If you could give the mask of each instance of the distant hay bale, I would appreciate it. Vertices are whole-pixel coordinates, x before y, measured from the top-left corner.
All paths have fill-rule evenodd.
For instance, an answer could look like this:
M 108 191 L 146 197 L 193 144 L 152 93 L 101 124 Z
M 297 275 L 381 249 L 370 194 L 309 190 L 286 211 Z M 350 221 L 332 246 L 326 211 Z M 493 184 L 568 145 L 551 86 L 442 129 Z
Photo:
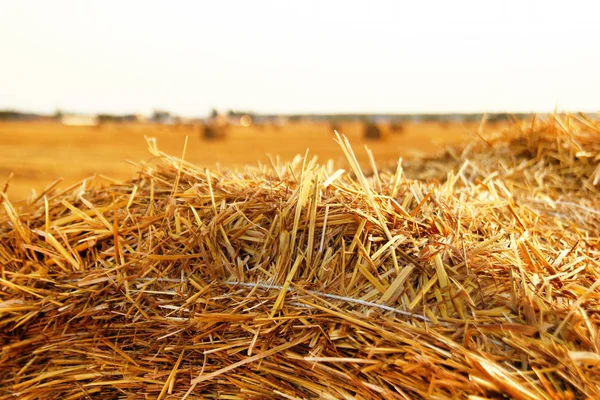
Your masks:
M 277 132 L 281 131 L 282 129 L 282 124 L 278 122 L 271 122 L 269 125 L 272 131 Z
M 394 121 L 390 123 L 390 132 L 396 134 L 401 134 L 405 132 L 405 124 L 400 121 Z
M 341 123 L 336 121 L 332 121 L 330 124 L 330 129 L 329 127 L 330 132 L 335 132 L 333 131 L 341 132 Z
M 201 131 L 201 138 L 205 140 L 221 140 L 225 138 L 227 133 L 227 125 L 221 125 L 210 123 L 206 123 L 208 124 L 201 125 L 200 129 Z
M 363 127 L 363 136 L 365 139 L 374 140 L 380 140 L 384 137 L 381 130 L 376 123 L 370 122 L 366 122 Z

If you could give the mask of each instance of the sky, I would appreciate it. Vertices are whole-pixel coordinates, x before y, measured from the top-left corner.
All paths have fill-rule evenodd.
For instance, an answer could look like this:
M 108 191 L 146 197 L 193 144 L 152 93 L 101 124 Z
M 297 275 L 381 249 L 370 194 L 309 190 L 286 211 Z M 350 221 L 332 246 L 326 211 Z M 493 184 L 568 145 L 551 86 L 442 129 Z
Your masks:
M 184 116 L 205 116 L 213 107 L 223 111 L 229 109 L 269 113 L 324 113 L 499 112 L 600 111 L 600 1 L 350 1 L 64 1 L 0 0 L 0 108 L 51 113 L 58 108 L 67 112 L 98 113 L 149 113 L 157 107 Z

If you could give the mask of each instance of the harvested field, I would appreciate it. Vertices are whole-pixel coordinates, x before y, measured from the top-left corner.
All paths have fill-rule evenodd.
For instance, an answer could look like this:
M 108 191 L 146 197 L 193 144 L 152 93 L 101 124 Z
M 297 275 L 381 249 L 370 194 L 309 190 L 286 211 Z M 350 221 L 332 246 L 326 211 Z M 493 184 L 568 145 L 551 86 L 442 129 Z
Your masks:
M 52 190 L 27 202 L 15 204 L 0 193 L 0 383 L 0 398 L 325 398 L 391 399 L 431 398 L 600 399 L 600 124 L 580 117 L 558 116 L 546 121 L 529 121 L 434 157 L 373 168 L 375 161 L 361 150 L 362 168 L 347 138 L 338 135 L 338 151 L 346 161 L 337 165 L 300 157 L 289 163 L 275 161 L 243 170 L 205 169 L 160 152 L 152 140 L 148 144 L 157 161 L 142 165 L 136 179 L 103 187 L 91 180 L 69 190 Z
M 156 137 L 161 150 L 173 155 L 181 155 L 185 137 L 189 136 L 186 159 L 199 166 L 214 169 L 217 163 L 223 167 L 231 168 L 237 165 L 269 163 L 267 155 L 279 156 L 282 161 L 290 161 L 298 154 L 304 154 L 307 148 L 323 162 L 332 159 L 341 164 L 344 160 L 334 139 L 331 123 L 292 123 L 281 126 L 267 125 L 254 125 L 250 127 L 230 126 L 225 140 L 203 140 L 203 128 L 199 126 L 185 126 L 136 123 L 108 124 L 98 127 L 65 126 L 54 122 L 26 122 L 14 123 L 0 122 L 0 186 L 14 173 L 8 193 L 12 201 L 18 201 L 31 196 L 32 188 L 38 194 L 58 178 L 64 178 L 59 187 L 64 188 L 94 174 L 100 174 L 114 180 L 128 180 L 134 176 L 137 168 L 126 161 L 138 162 L 149 159 L 144 137 Z M 469 123 L 457 123 L 445 128 L 436 123 L 408 124 L 403 135 L 393 135 L 381 141 L 363 141 L 362 123 L 341 123 L 337 124 L 336 128 L 347 136 L 356 148 L 362 148 L 362 143 L 368 143 L 379 162 L 396 161 L 399 156 L 441 153 L 445 144 L 461 141 L 472 141 L 479 124 Z M 369 162 L 363 153 L 359 152 L 358 156 L 362 162 Z M 383 126 L 384 133 L 389 127 Z

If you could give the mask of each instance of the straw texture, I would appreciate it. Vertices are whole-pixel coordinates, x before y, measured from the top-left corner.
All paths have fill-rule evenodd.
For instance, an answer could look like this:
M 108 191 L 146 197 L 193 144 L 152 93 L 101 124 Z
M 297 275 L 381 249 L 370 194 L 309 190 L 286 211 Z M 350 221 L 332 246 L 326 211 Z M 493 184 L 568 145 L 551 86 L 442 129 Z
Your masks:
M 336 137 L 348 162 L 339 169 L 304 156 L 286 164 L 275 162 L 239 171 L 207 171 L 159 152 L 153 139 L 149 141 L 150 150 L 161 162 L 142 165 L 137 180 L 101 188 L 90 179 L 63 192 L 49 191 L 25 204 L 13 204 L 0 193 L 0 398 L 30 399 L 141 398 L 242 398 L 449 399 L 462 398 L 569 399 L 600 398 L 600 124 L 580 116 L 556 116 L 543 121 L 525 121 L 498 135 L 484 135 L 470 146 L 452 148 L 436 159 L 406 161 L 377 170 L 375 161 L 361 169 L 346 138 Z

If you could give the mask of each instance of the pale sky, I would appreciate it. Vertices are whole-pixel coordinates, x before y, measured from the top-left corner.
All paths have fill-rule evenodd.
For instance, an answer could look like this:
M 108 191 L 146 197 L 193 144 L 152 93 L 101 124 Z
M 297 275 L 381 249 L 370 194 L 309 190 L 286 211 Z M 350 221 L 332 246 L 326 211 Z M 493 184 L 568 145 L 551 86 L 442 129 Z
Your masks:
M 187 116 L 205 116 L 211 108 L 250 110 L 264 113 L 329 112 L 440 112 L 507 111 L 600 111 L 600 2 L 596 1 L 305 1 L 28 1 L 0 0 L 0 108 L 14 108 L 38 112 L 52 112 L 57 108 L 76 112 L 149 113 L 156 107 Z

